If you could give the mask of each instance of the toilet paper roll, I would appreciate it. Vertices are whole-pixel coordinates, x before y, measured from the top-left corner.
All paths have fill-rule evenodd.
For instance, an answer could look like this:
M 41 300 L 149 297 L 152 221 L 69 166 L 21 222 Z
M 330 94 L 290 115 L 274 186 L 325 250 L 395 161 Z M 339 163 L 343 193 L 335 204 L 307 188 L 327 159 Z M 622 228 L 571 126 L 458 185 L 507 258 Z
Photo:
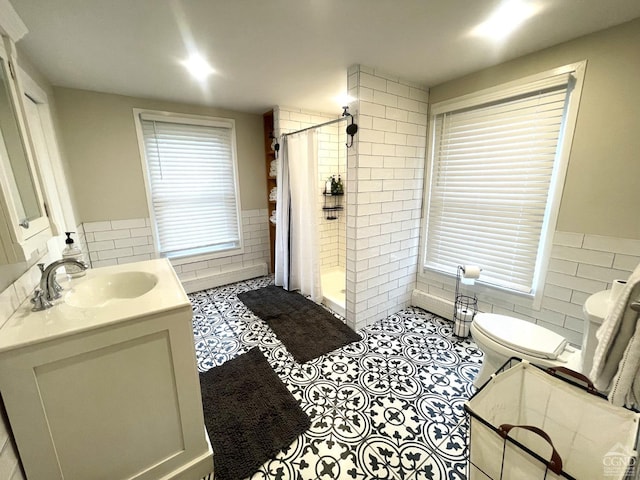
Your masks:
M 480 277 L 481 269 L 479 266 L 471 265 L 466 265 L 464 266 L 463 267 L 463 277 L 467 279 L 477 279 Z
M 462 275 L 461 282 L 466 285 L 474 285 L 475 279 L 479 278 L 481 270 L 480 267 L 471 265 L 466 265 L 462 267 Z
M 622 279 L 617 279 L 613 281 L 609 296 L 609 309 L 612 309 L 618 301 L 621 295 L 627 284 L 627 281 Z

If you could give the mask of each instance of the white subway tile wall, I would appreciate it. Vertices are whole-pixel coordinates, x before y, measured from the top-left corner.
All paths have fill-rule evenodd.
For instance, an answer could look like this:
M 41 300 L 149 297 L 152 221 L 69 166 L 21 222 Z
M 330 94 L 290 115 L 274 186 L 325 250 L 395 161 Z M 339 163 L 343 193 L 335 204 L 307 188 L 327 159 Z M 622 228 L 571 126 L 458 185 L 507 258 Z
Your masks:
M 146 218 L 120 220 L 89 222 L 83 223 L 84 238 L 87 248 L 86 252 L 93 268 L 129 263 L 139 261 L 149 260 L 155 257 L 150 219 Z
M 320 263 L 323 271 L 328 271 L 336 267 L 345 268 L 346 244 L 345 236 L 346 232 L 346 210 L 331 213 L 331 215 L 326 215 L 322 208 L 326 201 L 328 206 L 340 204 L 344 207 L 344 196 L 335 198 L 329 197 L 325 199 L 323 195 L 318 194 L 318 208 L 320 243 Z M 318 135 L 319 145 L 318 172 L 318 192 L 323 192 L 328 178 L 333 176 L 340 177 L 344 185 L 346 185 L 346 136 L 345 129 L 346 123 L 341 123 L 321 128 Z M 327 216 L 338 217 L 333 220 L 327 218 Z
M 357 99 L 353 106 L 357 111 L 358 132 L 355 138 L 354 147 L 348 151 L 347 190 L 347 321 L 351 327 L 357 329 L 390 315 L 409 305 L 412 291 L 415 287 L 418 260 L 426 136 L 428 91 L 424 87 L 367 67 L 357 65 L 349 68 L 348 81 L 349 95 Z
M 145 218 L 111 221 L 87 222 L 83 225 L 88 254 L 92 267 L 96 268 L 106 266 L 149 260 L 156 257 L 150 219 Z M 269 262 L 268 223 L 268 210 L 264 209 L 242 210 L 242 221 L 244 253 L 226 256 L 208 260 L 201 260 L 193 262 L 174 262 L 174 267 L 181 281 L 195 280 L 245 267 Z
M 13 314 L 25 297 L 21 299 L 18 295 L 16 288 L 16 283 L 12 284 L 1 293 L 0 294 L 0 326 Z
M 93 268 L 147 260 L 155 258 L 149 218 L 112 221 L 87 222 L 77 227 L 77 239 L 83 251 L 84 258 L 89 261 Z M 235 269 L 262 264 L 268 264 L 269 256 L 267 208 L 242 211 L 244 253 L 210 260 L 182 264 L 173 266 L 181 280 L 199 278 L 221 272 L 227 272 Z M 49 241 L 49 251 L 31 265 L 25 273 L 0 294 L 0 327 L 14 313 L 19 306 L 33 291 L 40 279 L 40 271 L 36 263 L 41 262 L 47 264 L 61 257 L 64 236 Z
M 242 210 L 242 221 L 244 252 L 240 254 L 225 256 L 203 261 L 175 264 L 174 267 L 180 280 L 184 282 L 220 275 L 236 270 L 261 264 L 269 265 L 270 249 L 268 238 L 268 209 Z
M 338 123 L 332 125 L 321 127 L 318 132 L 318 161 L 317 208 L 319 235 L 320 256 L 319 260 L 322 271 L 328 271 L 336 267 L 345 268 L 346 262 L 346 218 L 346 210 L 338 212 L 336 220 L 328 220 L 322 209 L 325 200 L 322 194 L 327 180 L 331 175 L 341 176 L 344 185 L 346 186 L 346 135 L 345 131 L 346 123 Z M 333 115 L 315 112 L 310 112 L 290 107 L 280 106 L 274 109 L 274 127 L 277 135 L 291 132 L 306 128 L 338 118 L 340 113 Z M 344 204 L 345 195 L 340 201 Z
M 554 236 L 553 246 L 540 310 L 532 309 L 530 300 L 512 296 L 508 297 L 498 294 L 494 296 L 479 294 L 479 309 L 483 311 L 515 316 L 541 325 L 559 333 L 576 345 L 581 345 L 584 328 L 583 304 L 591 294 L 610 288 L 615 279 L 626 279 L 640 263 L 640 240 L 557 231 Z M 429 272 L 419 275 L 417 289 L 452 302 L 454 294 L 454 280 Z

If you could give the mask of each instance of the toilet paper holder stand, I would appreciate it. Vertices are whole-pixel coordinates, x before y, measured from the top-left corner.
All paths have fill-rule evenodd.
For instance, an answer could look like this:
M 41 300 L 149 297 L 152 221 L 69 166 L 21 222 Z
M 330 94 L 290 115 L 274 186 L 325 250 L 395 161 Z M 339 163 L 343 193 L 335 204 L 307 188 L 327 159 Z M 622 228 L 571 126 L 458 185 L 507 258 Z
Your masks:
M 466 338 L 469 334 L 471 323 L 478 310 L 478 302 L 477 297 L 474 293 L 473 296 L 463 294 L 460 286 L 461 278 L 463 278 L 465 273 L 465 267 L 458 264 L 456 278 L 455 297 L 453 317 L 454 325 L 454 334 L 459 337 Z

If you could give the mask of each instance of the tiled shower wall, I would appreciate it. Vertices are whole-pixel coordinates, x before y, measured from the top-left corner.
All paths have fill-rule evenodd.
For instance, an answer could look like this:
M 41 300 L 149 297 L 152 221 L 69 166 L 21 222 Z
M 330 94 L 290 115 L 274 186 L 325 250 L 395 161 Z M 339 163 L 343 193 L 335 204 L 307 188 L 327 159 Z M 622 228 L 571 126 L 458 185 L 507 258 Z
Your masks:
M 322 194 L 327 178 L 333 175 L 341 175 L 346 191 L 346 136 L 345 129 L 346 123 L 339 123 L 323 127 L 318 130 L 318 166 L 317 203 L 320 255 L 319 259 L 322 271 L 330 270 L 336 267 L 345 268 L 346 246 L 345 242 L 346 226 L 346 211 L 338 212 L 336 220 L 327 220 L 322 209 L 325 200 Z M 306 111 L 294 108 L 279 106 L 274 109 L 274 123 L 276 135 L 295 131 L 329 121 L 339 117 L 338 113 L 334 116 L 327 114 Z M 343 203 L 346 196 L 341 199 Z
M 525 319 L 543 326 L 559 333 L 576 345 L 581 345 L 584 326 L 583 307 L 585 301 L 591 294 L 610 288 L 614 279 L 626 279 L 640 262 L 640 240 L 627 239 L 557 231 L 555 235 L 548 272 L 546 276 L 541 306 L 539 310 L 531 308 L 531 301 L 521 297 L 497 293 L 493 295 L 479 293 L 479 311 L 498 313 Z M 418 289 L 438 298 L 453 302 L 455 286 L 455 279 L 434 273 L 426 273 L 418 276 Z M 446 312 L 433 312 L 447 316 Z
M 203 289 L 219 285 L 221 281 L 236 281 L 236 277 L 230 276 L 231 272 L 247 271 L 254 272 L 253 276 L 264 274 L 260 268 L 264 265 L 265 273 L 269 260 L 268 225 L 268 209 L 242 210 L 242 221 L 244 253 L 219 257 L 214 259 L 189 262 L 182 261 L 172 262 L 179 278 L 187 291 L 194 291 L 193 288 Z M 156 258 L 150 220 L 146 218 L 93 222 L 85 222 L 83 225 L 88 254 L 93 268 L 147 260 Z
M 346 217 L 346 210 L 331 213 L 338 218 L 330 221 L 322 208 L 326 202 L 330 207 L 335 200 L 344 207 L 345 196 L 326 199 L 320 194 L 318 206 L 320 245 L 320 264 L 323 271 L 330 270 L 336 267 L 340 267 L 344 270 L 346 263 Z M 346 143 L 345 122 L 320 128 L 318 134 L 319 147 L 318 160 L 318 191 L 322 192 L 325 188 L 325 184 L 328 178 L 334 175 L 341 178 L 346 190 Z
M 357 99 L 352 105 L 357 112 L 358 132 L 355 138 L 355 147 L 348 151 L 347 194 L 347 321 L 352 328 L 359 329 L 408 306 L 416 280 L 425 158 L 428 93 L 425 87 L 357 64 L 349 69 L 348 85 L 349 95 Z

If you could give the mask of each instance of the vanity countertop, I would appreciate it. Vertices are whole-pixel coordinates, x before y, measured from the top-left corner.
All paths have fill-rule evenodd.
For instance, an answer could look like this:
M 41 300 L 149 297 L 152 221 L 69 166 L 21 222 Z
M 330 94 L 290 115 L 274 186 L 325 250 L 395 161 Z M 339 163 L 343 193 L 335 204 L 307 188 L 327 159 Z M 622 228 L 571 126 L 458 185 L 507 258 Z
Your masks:
M 30 297 L 25 301 L 0 329 L 0 353 L 27 346 L 141 317 L 145 317 L 167 311 L 184 308 L 190 308 L 190 303 L 180 282 L 173 268 L 166 258 L 93 269 L 88 269 L 86 275 L 76 279 L 67 279 L 65 274 L 58 274 L 58 280 L 63 288 L 62 297 L 54 302 L 54 307 L 38 312 L 31 311 Z M 123 272 L 141 272 L 155 276 L 158 282 L 147 292 L 134 298 L 116 298 L 98 306 L 82 307 L 74 306 L 67 300 L 73 296 L 77 297 L 83 282 L 94 281 L 100 277 L 120 274 Z

